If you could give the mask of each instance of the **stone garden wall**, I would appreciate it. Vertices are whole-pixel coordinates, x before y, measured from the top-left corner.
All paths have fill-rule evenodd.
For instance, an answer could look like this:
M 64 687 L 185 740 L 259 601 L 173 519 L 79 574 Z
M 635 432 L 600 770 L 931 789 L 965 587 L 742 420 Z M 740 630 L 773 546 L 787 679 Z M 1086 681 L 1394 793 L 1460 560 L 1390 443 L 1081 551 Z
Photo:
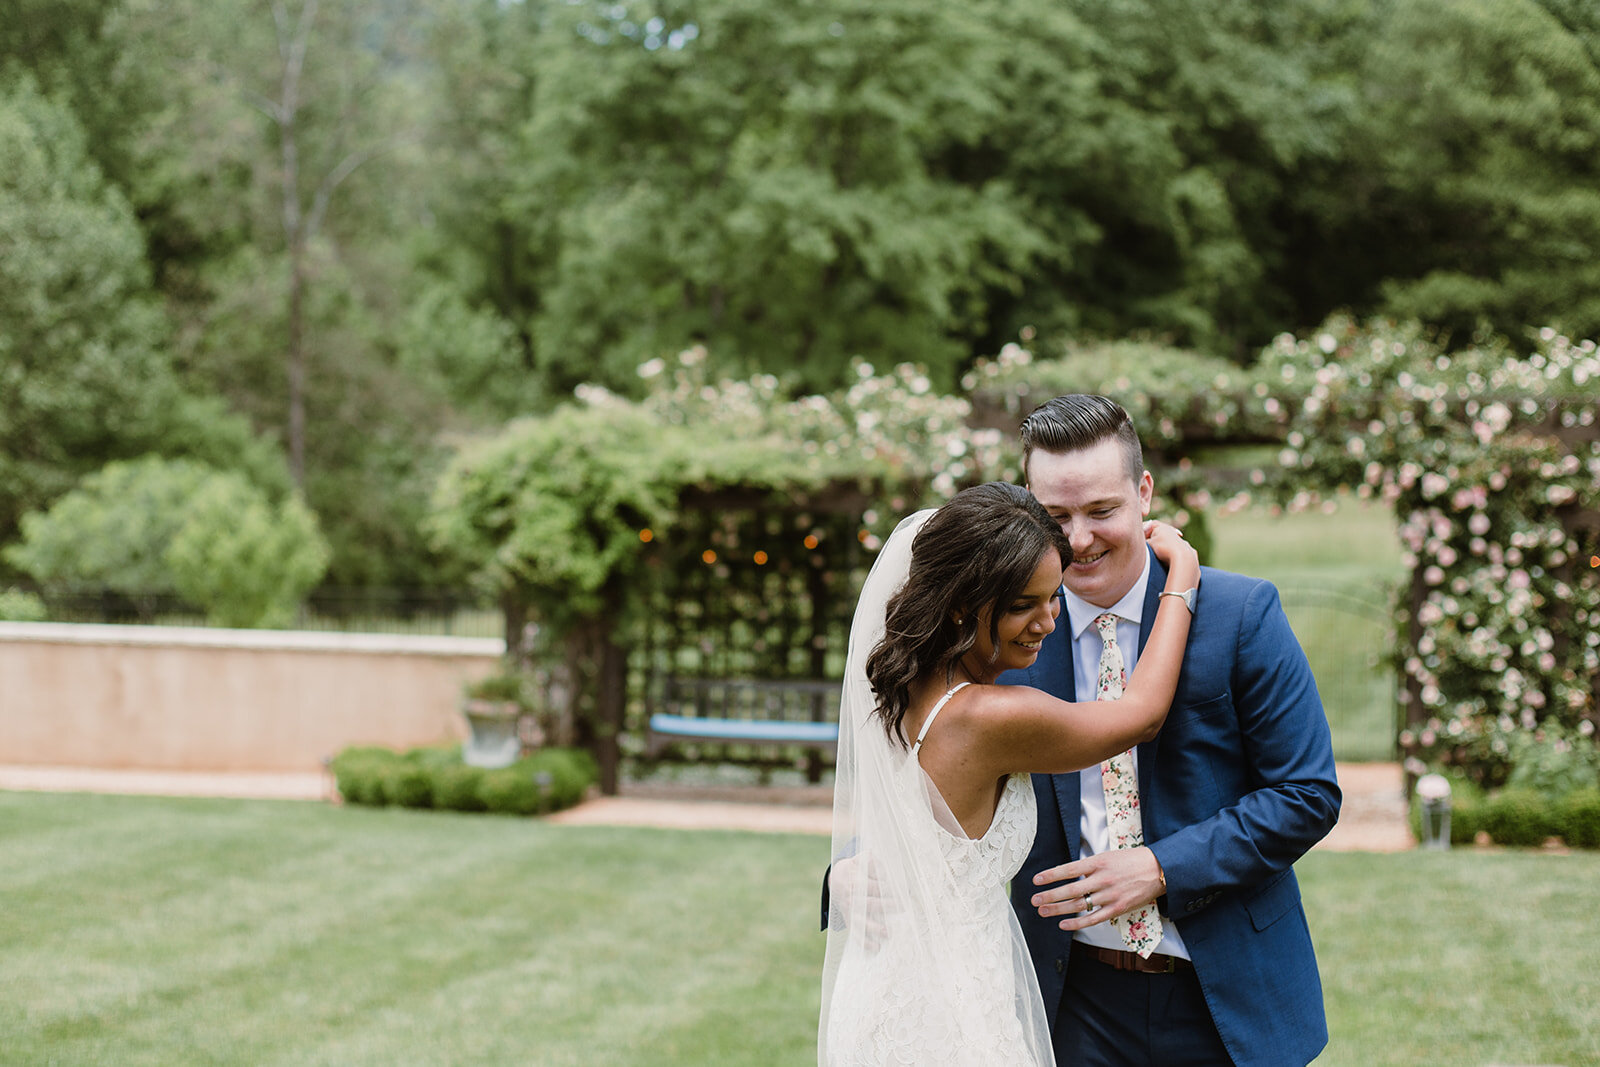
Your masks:
M 0 622 L 0 764 L 206 771 L 316 771 L 324 758 L 353 743 L 405 747 L 458 740 L 466 735 L 458 710 L 464 682 L 495 671 L 504 646 L 500 639 L 159 627 Z

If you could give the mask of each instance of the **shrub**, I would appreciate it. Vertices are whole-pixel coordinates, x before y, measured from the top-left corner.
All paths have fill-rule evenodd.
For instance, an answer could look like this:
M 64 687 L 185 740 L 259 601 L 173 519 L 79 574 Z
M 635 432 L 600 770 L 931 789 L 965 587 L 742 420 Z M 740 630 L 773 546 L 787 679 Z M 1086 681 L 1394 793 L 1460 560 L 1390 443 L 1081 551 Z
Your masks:
M 550 775 L 551 810 L 557 810 L 571 806 L 581 801 L 585 792 L 598 778 L 598 768 L 591 754 L 584 750 L 570 749 L 546 749 L 534 754 L 529 761 L 537 761 L 539 767 Z
M 288 624 L 303 596 L 322 579 L 330 554 L 314 516 L 296 496 L 276 500 L 238 473 L 220 471 L 192 461 L 153 457 L 109 463 L 42 511 L 22 517 L 20 542 L 6 549 L 5 559 L 37 581 L 75 587 L 101 587 L 129 594 L 176 593 L 204 609 L 214 624 L 243 627 Z
M 384 781 L 385 769 L 400 758 L 397 753 L 383 747 L 348 747 L 333 760 L 332 768 L 339 793 L 347 803 L 380 806 L 389 803 Z
M 1487 800 L 1481 791 L 1474 789 L 1453 796 L 1452 803 L 1450 838 L 1452 844 L 1472 844 L 1479 832 L 1485 829 L 1484 816 Z
M 45 621 L 48 617 L 48 612 L 44 603 L 38 596 L 24 591 L 12 589 L 2 589 L 0 593 L 0 621 L 33 622 Z
M 236 474 L 217 474 L 205 481 L 186 504 L 186 517 L 164 552 L 178 594 L 205 608 L 209 620 L 216 625 L 239 627 L 288 626 L 299 604 L 326 572 L 331 555 L 314 513 L 295 495 L 277 502 Z
M 1536 846 L 1559 832 L 1556 824 L 1555 806 L 1549 798 L 1530 790 L 1508 789 L 1490 797 L 1483 810 L 1483 828 L 1497 844 L 1517 846 Z
M 1557 835 L 1573 848 L 1600 848 L 1600 788 L 1590 787 L 1558 795 L 1527 789 L 1507 789 L 1488 795 L 1457 768 L 1447 773 L 1452 786 L 1450 839 L 1453 844 L 1472 844 L 1481 830 L 1497 844 L 1512 846 L 1538 846 Z M 1412 831 L 1421 839 L 1422 803 L 1414 797 L 1410 813 Z
M 409 750 L 404 757 L 412 761 L 429 773 L 430 777 L 440 768 L 461 764 L 462 749 L 460 745 L 425 747 Z
M 340 793 L 347 803 L 374 806 L 394 805 L 415 808 L 528 815 L 557 810 L 577 804 L 599 776 L 593 757 L 585 751 L 559 748 L 542 749 L 506 768 L 485 770 L 462 763 L 460 746 L 417 748 L 401 754 L 381 747 L 351 747 L 334 758 L 332 767 Z
M 1523 731 L 1512 734 L 1509 739 L 1511 769 L 1507 784 L 1508 789 L 1529 789 L 1555 798 L 1583 788 L 1600 788 L 1600 752 L 1592 738 L 1575 731 L 1565 731 L 1557 723 L 1547 722 L 1535 731 Z
M 431 774 L 433 806 L 440 809 L 469 812 L 482 811 L 486 808 L 479 791 L 485 771 L 459 762 L 458 764 L 436 768 Z
M 528 695 L 523 677 L 519 674 L 507 672 L 493 674 L 473 681 L 467 684 L 464 689 L 465 696 L 470 700 L 478 700 L 496 703 L 512 703 L 526 707 Z
M 400 758 L 382 767 L 380 775 L 384 793 L 389 803 L 410 808 L 427 808 L 433 806 L 433 794 L 432 777 L 427 769 L 410 759 Z
M 493 813 L 527 815 L 535 814 L 546 809 L 546 800 L 550 778 L 549 772 L 538 772 L 529 767 L 526 760 L 512 766 L 484 772 L 481 778 L 478 795 L 486 810 Z
M 1570 793 L 1562 801 L 1558 814 L 1561 835 L 1569 846 L 1581 848 L 1600 848 L 1600 788 L 1589 788 Z

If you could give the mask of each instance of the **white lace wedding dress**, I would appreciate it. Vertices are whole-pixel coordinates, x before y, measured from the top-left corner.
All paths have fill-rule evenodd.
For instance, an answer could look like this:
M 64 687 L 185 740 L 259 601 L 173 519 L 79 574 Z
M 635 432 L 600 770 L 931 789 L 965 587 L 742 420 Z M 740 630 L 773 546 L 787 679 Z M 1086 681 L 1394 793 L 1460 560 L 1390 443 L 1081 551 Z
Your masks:
M 980 838 L 967 837 L 920 764 L 917 750 L 945 703 L 962 686 L 956 686 L 932 710 L 915 745 L 892 763 L 893 815 L 904 823 L 890 830 L 866 813 L 857 813 L 861 862 L 848 869 L 858 884 L 843 891 L 854 899 L 835 905 L 835 925 L 830 931 L 829 961 L 837 963 L 831 988 L 826 978 L 819 1062 L 828 1065 L 1044 1065 L 1053 1063 L 1041 994 L 1004 886 L 1018 872 L 1031 847 L 1036 827 L 1035 800 L 1028 774 L 1007 777 L 991 824 Z M 875 863 L 900 849 L 916 851 Z

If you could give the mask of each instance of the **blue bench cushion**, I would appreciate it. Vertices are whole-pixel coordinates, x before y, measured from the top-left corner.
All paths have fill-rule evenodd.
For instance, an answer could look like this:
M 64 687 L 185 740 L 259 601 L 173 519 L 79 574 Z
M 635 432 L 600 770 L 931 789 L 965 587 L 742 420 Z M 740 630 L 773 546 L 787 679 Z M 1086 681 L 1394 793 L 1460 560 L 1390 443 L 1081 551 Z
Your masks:
M 814 744 L 833 744 L 837 742 L 838 727 L 837 723 L 715 719 L 657 713 L 650 716 L 649 727 L 653 733 L 716 740 L 752 742 Z

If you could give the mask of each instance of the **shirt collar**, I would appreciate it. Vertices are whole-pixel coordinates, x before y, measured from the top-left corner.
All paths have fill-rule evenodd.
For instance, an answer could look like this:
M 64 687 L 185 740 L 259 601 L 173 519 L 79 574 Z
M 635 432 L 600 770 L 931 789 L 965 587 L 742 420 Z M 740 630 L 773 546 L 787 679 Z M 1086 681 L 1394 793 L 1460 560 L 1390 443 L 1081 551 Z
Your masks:
M 1142 611 L 1151 568 L 1150 553 L 1145 551 L 1143 571 L 1128 592 L 1114 605 L 1109 608 L 1103 608 L 1090 604 L 1063 586 L 1062 591 L 1074 642 L 1080 638 L 1099 615 L 1109 612 L 1128 622 L 1138 625 L 1142 623 Z

